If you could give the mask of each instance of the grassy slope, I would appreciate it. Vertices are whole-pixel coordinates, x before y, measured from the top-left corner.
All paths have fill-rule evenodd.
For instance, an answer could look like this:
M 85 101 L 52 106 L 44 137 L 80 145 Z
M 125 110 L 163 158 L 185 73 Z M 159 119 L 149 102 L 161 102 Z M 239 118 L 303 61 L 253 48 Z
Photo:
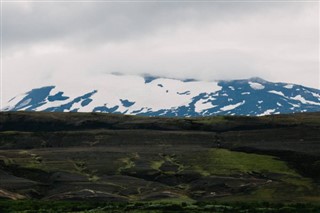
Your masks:
M 219 117 L 187 119 L 151 118 L 130 116 L 83 113 L 20 113 L 1 113 L 0 124 L 0 188 L 27 197 L 51 199 L 64 199 L 69 196 L 78 199 L 89 199 L 91 191 L 97 192 L 94 199 L 111 200 L 124 200 L 183 201 L 188 202 L 196 200 L 217 201 L 264 201 L 279 202 L 298 201 L 315 202 L 319 201 L 318 176 L 320 169 L 319 159 L 320 143 L 320 113 L 257 117 Z

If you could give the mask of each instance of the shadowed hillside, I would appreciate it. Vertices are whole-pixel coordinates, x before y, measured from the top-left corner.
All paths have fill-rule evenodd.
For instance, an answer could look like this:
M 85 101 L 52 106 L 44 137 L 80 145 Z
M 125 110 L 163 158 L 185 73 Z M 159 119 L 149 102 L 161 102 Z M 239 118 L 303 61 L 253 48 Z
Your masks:
M 143 117 L 111 114 L 89 113 L 6 112 L 1 112 L 0 117 L 0 197 L 6 199 L 74 200 L 119 201 L 159 201 L 182 202 L 205 201 L 221 201 L 319 202 L 320 156 L 320 113 L 310 113 L 256 117 L 233 117 L 175 118 Z

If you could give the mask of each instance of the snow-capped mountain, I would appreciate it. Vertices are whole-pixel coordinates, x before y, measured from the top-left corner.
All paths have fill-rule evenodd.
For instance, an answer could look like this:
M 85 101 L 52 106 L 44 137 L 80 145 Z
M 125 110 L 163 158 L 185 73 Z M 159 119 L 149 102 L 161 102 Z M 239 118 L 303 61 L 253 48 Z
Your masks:
M 5 104 L 6 106 L 2 111 L 39 111 L 62 112 L 103 112 L 153 116 L 198 116 L 221 115 L 262 115 L 286 113 L 301 112 L 309 112 L 320 111 L 320 90 L 310 88 L 299 85 L 283 83 L 272 83 L 259 78 L 254 78 L 242 80 L 208 82 L 189 79 L 183 80 L 164 78 L 108 74 L 98 82 L 75 82 L 68 84 L 55 85 L 32 89 L 24 94 L 19 95 L 13 98 Z

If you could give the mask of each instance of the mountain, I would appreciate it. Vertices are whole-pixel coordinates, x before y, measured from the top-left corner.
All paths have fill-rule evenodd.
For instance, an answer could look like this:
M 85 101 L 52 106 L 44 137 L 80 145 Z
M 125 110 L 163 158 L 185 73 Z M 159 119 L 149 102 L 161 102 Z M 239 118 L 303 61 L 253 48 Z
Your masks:
M 2 110 L 5 111 L 36 111 L 59 112 L 102 112 L 137 115 L 156 116 L 184 116 L 188 117 L 199 116 L 222 115 L 248 115 L 259 116 L 273 114 L 304 112 L 313 112 L 320 111 L 320 90 L 306 87 L 300 85 L 284 83 L 277 83 L 266 81 L 260 78 L 253 78 L 240 80 L 207 82 L 190 79 L 183 80 L 149 76 L 136 76 L 112 74 L 107 74 L 105 78 L 98 82 L 93 82 L 89 80 L 86 82 L 70 82 L 62 84 L 57 84 L 33 89 L 23 94 L 17 96 L 11 99 Z

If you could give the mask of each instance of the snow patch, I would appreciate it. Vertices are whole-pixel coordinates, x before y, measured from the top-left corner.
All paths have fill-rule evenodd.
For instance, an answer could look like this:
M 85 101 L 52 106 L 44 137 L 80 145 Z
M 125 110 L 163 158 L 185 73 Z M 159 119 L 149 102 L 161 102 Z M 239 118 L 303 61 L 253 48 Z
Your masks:
M 249 81 L 251 82 L 248 82 L 251 88 L 255 90 L 261 90 L 265 88 L 265 86 L 263 86 L 263 85 L 259 83 L 253 82 Z
M 299 101 L 304 104 L 319 105 L 320 107 L 320 103 L 315 102 L 306 100 L 305 98 L 300 95 L 298 95 L 292 98 L 293 99 Z
M 292 89 L 294 85 L 292 84 L 288 84 L 283 87 L 287 89 Z
M 243 102 L 240 102 L 236 104 L 224 106 L 225 107 L 220 108 L 221 111 L 227 111 L 232 110 L 244 104 L 245 102 L 246 101 L 241 101 Z
M 312 95 L 317 98 L 320 99 L 320 94 L 314 93 L 312 91 Z
M 8 105 L 2 109 L 0 109 L 1 112 L 1 110 L 8 111 L 9 111 L 15 108 L 15 107 L 22 99 L 26 97 L 26 95 L 28 94 L 24 93 L 22 94 L 21 94 L 15 97 L 8 101 L 7 105 L 8 103 Z
M 292 109 L 300 107 L 300 104 L 298 104 L 288 103 L 294 107 L 289 109 Z
M 280 91 L 278 91 L 272 90 L 267 92 L 271 93 L 285 97 L 287 97 Z
M 270 115 L 274 113 L 275 111 L 275 109 L 269 109 L 267 110 L 263 113 L 258 116 Z
M 205 110 L 213 108 L 217 106 L 218 105 L 213 105 L 212 102 L 199 100 L 199 102 L 198 100 L 195 104 L 195 112 L 200 113 Z

